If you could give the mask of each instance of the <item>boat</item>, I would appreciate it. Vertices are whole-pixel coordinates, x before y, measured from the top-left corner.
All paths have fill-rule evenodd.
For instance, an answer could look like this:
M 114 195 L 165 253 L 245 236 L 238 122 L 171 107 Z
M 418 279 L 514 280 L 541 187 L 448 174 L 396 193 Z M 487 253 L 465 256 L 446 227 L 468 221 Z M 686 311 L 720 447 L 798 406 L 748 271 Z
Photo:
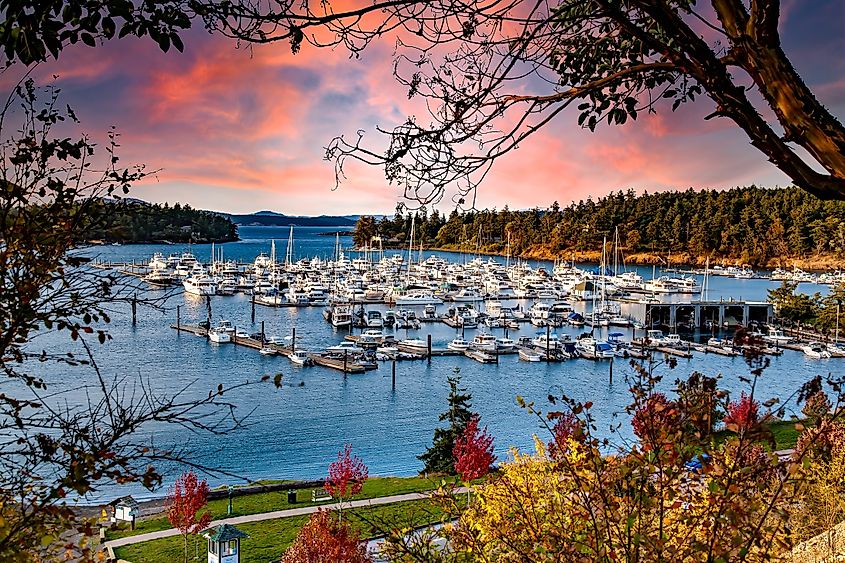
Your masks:
M 471 349 L 493 352 L 497 352 L 497 341 L 496 337 L 490 334 L 482 333 L 475 336 L 470 344 Z
M 428 342 L 420 339 L 406 339 L 399 341 L 398 346 L 419 353 L 428 353 Z
M 287 354 L 287 356 L 291 361 L 292 363 L 303 366 L 307 365 L 311 365 L 313 362 L 309 356 L 307 351 L 303 350 L 294 350 Z
M 539 353 L 525 348 L 521 348 L 518 353 L 519 359 L 524 361 L 531 362 L 540 362 L 542 359 L 542 355 Z
M 584 358 L 600 360 L 613 358 L 616 354 L 612 345 L 605 341 L 600 341 L 590 336 L 577 340 L 575 344 L 575 349 L 578 354 Z
M 455 351 L 460 351 L 462 352 L 468 350 L 470 346 L 470 342 L 462 338 L 455 338 L 447 345 L 447 349 Z
M 560 339 L 556 333 L 544 334 L 546 333 L 541 333 L 530 342 L 535 346 L 543 349 L 556 350 L 562 347 L 562 344 Z
M 352 322 L 352 306 L 348 304 L 335 304 L 331 307 L 330 316 L 330 322 L 334 327 L 338 328 L 351 326 Z
M 661 345 L 674 348 L 681 347 L 684 343 L 678 334 L 673 333 L 665 336 L 662 340 Z
M 817 342 L 811 342 L 801 348 L 805 355 L 811 358 L 818 359 L 827 359 L 832 357 L 831 353 L 821 344 Z
M 143 277 L 144 281 L 151 285 L 160 287 L 164 286 L 168 286 L 172 284 L 173 280 L 172 273 L 168 270 L 156 268 Z
M 278 351 L 274 348 L 267 346 L 260 348 L 259 353 L 266 356 L 272 356 L 278 354 Z
M 775 328 L 773 327 L 769 327 L 767 336 L 763 336 L 763 340 L 770 343 L 782 345 L 791 342 L 794 338 L 785 335 L 782 329 Z
M 374 328 L 379 328 L 384 326 L 383 316 L 381 312 L 376 310 L 371 310 L 366 313 L 366 323 L 367 327 Z
M 217 328 L 213 328 L 208 331 L 209 341 L 220 344 L 224 343 L 228 343 L 232 341 L 232 336 L 231 332 Z
M 333 346 L 327 347 L 326 351 L 330 353 L 351 354 L 359 354 L 363 352 L 363 349 L 353 342 L 345 341 Z
M 413 292 L 395 297 L 395 304 L 398 306 L 439 304 L 443 301 L 429 292 Z
M 837 343 L 829 343 L 825 345 L 825 349 L 831 354 L 831 357 L 845 357 L 845 346 L 840 345 L 837 341 Z
M 497 346 L 500 353 L 509 353 L 515 351 L 516 347 L 516 344 L 514 340 L 509 338 L 497 338 L 496 341 Z
M 191 276 L 183 279 L 183 285 L 186 293 L 201 296 L 216 295 L 217 291 L 217 284 L 213 278 L 205 276 L 199 277 Z
M 380 330 L 372 329 L 368 329 L 361 333 L 358 342 L 361 344 L 377 344 L 383 341 L 384 337 L 384 333 Z
M 449 299 L 454 302 L 473 302 L 482 301 L 483 297 L 476 289 L 472 288 L 463 288 L 456 293 L 450 296 Z

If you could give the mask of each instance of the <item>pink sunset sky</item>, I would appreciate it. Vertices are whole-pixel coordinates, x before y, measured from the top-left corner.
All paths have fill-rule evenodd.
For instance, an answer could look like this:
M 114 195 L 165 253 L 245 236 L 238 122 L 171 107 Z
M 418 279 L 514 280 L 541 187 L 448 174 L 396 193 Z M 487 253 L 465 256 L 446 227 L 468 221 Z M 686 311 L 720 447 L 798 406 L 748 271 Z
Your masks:
M 353 137 L 359 128 L 370 140 L 377 141 L 376 125 L 388 129 L 404 120 L 413 108 L 407 101 L 407 91 L 392 80 L 392 42 L 375 43 L 357 60 L 341 50 L 319 50 L 307 45 L 295 56 L 286 43 L 239 50 L 232 41 L 196 29 L 184 35 L 186 52 L 161 53 L 151 40 L 121 39 L 94 49 L 79 45 L 65 50 L 60 61 L 39 67 L 34 74 L 42 85 L 52 76 L 92 137 L 104 140 L 109 126 L 115 125 L 120 133 L 123 164 L 142 163 L 160 172 L 134 189 L 131 196 L 153 201 L 184 202 L 196 207 L 239 213 L 269 209 L 293 215 L 391 213 L 402 194 L 385 181 L 382 170 L 361 165 L 347 167 L 347 179 L 335 190 L 333 164 L 323 160 L 323 148 L 337 134 Z M 546 207 L 555 199 L 563 204 L 625 188 L 643 191 L 747 185 L 788 185 L 790 181 L 749 145 L 743 133 L 725 120 L 702 121 L 713 105 L 705 99 L 671 114 L 669 108 L 621 127 L 604 127 L 592 133 L 577 126 L 575 112 L 567 112 L 495 166 L 478 193 L 477 207 Z M 840 0 L 784 0 L 782 31 L 784 48 L 823 103 L 842 119 L 845 112 L 845 3 Z M 453 205 L 446 197 L 439 207 L 447 212 Z

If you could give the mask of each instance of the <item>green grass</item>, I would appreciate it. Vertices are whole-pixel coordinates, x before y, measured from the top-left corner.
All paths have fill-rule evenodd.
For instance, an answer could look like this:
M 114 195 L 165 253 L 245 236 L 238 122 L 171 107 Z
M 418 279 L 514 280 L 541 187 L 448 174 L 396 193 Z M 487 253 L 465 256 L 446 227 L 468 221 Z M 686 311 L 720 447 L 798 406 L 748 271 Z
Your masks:
M 362 537 L 368 538 L 380 535 L 382 530 L 399 524 L 411 527 L 420 526 L 440 521 L 441 511 L 428 500 L 419 500 L 344 511 L 344 517 L 361 531 Z M 280 558 L 293 541 L 301 528 L 308 519 L 307 515 L 238 525 L 237 527 L 251 536 L 241 541 L 241 563 L 266 563 Z M 158 563 L 183 561 L 184 540 L 181 535 L 117 548 L 114 555 L 133 563 Z M 195 553 L 199 552 L 199 561 L 206 561 L 206 542 L 201 538 L 189 537 L 188 542 L 189 561 L 193 562 Z
M 807 421 L 800 421 L 786 420 L 772 422 L 766 425 L 773 435 L 775 442 L 774 450 L 782 450 L 794 448 L 801 431 L 796 430 L 795 425 L 801 423 L 806 424 Z M 726 430 L 722 430 L 713 434 L 716 443 L 720 443 L 733 433 Z M 771 447 L 767 440 L 763 444 L 768 450 Z
M 272 492 L 252 494 L 233 498 L 233 512 L 230 516 L 237 516 L 269 512 L 291 508 L 329 503 L 311 503 L 311 489 L 302 489 L 297 492 L 297 504 L 292 505 L 287 502 L 287 494 L 285 490 Z M 356 495 L 354 499 L 364 499 L 431 490 L 436 489 L 440 479 L 416 477 L 403 478 L 397 477 L 374 477 L 366 481 L 360 494 Z M 107 539 L 113 539 L 172 528 L 165 514 L 157 516 L 138 521 L 134 532 L 127 528 L 111 529 L 107 532 Z M 214 520 L 227 517 L 228 499 L 219 499 L 208 502 L 208 508 Z

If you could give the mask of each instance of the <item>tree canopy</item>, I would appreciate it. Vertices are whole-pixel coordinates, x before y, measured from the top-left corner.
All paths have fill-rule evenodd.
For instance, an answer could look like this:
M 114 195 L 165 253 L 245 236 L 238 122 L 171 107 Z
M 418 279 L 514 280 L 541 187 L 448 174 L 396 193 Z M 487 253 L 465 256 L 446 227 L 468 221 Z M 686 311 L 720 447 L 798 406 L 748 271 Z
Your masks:
M 328 1 L 210 0 L 129 2 L 122 0 L 47 2 L 24 0 L 7 4 L 0 34 L 7 61 L 28 64 L 58 56 L 66 45 L 79 42 L 94 46 L 98 39 L 125 35 L 150 36 L 163 50 L 183 48 L 179 33 L 198 20 L 209 30 L 248 43 L 288 42 L 295 53 L 306 43 L 316 47 L 341 45 L 355 55 L 374 41 L 387 37 L 396 42 L 395 75 L 411 96 L 424 98 L 427 115 L 412 116 L 387 134 L 386 151 L 362 143 L 362 135 L 335 138 L 327 147 L 326 158 L 335 161 L 339 180 L 349 157 L 383 167 L 387 179 L 399 185 L 407 196 L 425 203 L 441 199 L 447 187 L 458 189 L 457 202 L 466 204 L 496 159 L 514 149 L 572 105 L 577 106 L 579 124 L 593 131 L 602 122 L 618 125 L 664 108 L 673 110 L 700 97 L 709 97 L 716 109 L 707 117 L 728 119 L 745 133 L 752 144 L 801 188 L 824 198 L 845 198 L 845 129 L 806 85 L 782 47 L 780 37 L 781 9 L 779 0 L 566 0 L 548 1 L 362 0 L 337 5 Z

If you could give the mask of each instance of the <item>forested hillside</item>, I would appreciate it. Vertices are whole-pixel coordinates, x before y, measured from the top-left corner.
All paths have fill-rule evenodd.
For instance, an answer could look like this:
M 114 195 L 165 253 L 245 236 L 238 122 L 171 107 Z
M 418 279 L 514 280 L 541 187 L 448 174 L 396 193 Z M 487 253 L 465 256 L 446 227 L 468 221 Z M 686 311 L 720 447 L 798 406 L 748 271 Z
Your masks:
M 99 204 L 102 217 L 101 225 L 95 232 L 92 238 L 110 242 L 122 242 L 133 243 L 159 241 L 182 243 L 224 242 L 238 240 L 237 226 L 227 218 L 212 212 L 194 209 L 188 205 L 152 204 L 135 200 L 128 201 L 104 201 Z
M 546 258 L 569 257 L 573 252 L 588 259 L 599 253 L 604 237 L 611 243 L 617 227 L 621 246 L 634 261 L 651 262 L 662 260 L 671 252 L 674 262 L 701 263 L 708 258 L 757 265 L 789 264 L 794 260 L 814 256 L 836 265 L 845 251 L 845 202 L 823 201 L 796 188 L 766 189 L 753 186 L 722 191 L 687 191 L 637 195 L 632 191 L 615 193 L 597 200 L 588 199 L 562 208 L 556 202 L 549 208 L 524 211 L 494 210 L 454 212 L 447 218 L 437 213 L 417 212 L 414 240 L 422 240 L 427 247 L 503 253 L 510 238 L 511 254 Z M 385 245 L 399 245 L 406 242 L 410 229 L 411 215 L 398 213 L 379 221 L 363 216 L 356 225 L 355 243 L 362 246 L 374 236 L 380 236 Z

